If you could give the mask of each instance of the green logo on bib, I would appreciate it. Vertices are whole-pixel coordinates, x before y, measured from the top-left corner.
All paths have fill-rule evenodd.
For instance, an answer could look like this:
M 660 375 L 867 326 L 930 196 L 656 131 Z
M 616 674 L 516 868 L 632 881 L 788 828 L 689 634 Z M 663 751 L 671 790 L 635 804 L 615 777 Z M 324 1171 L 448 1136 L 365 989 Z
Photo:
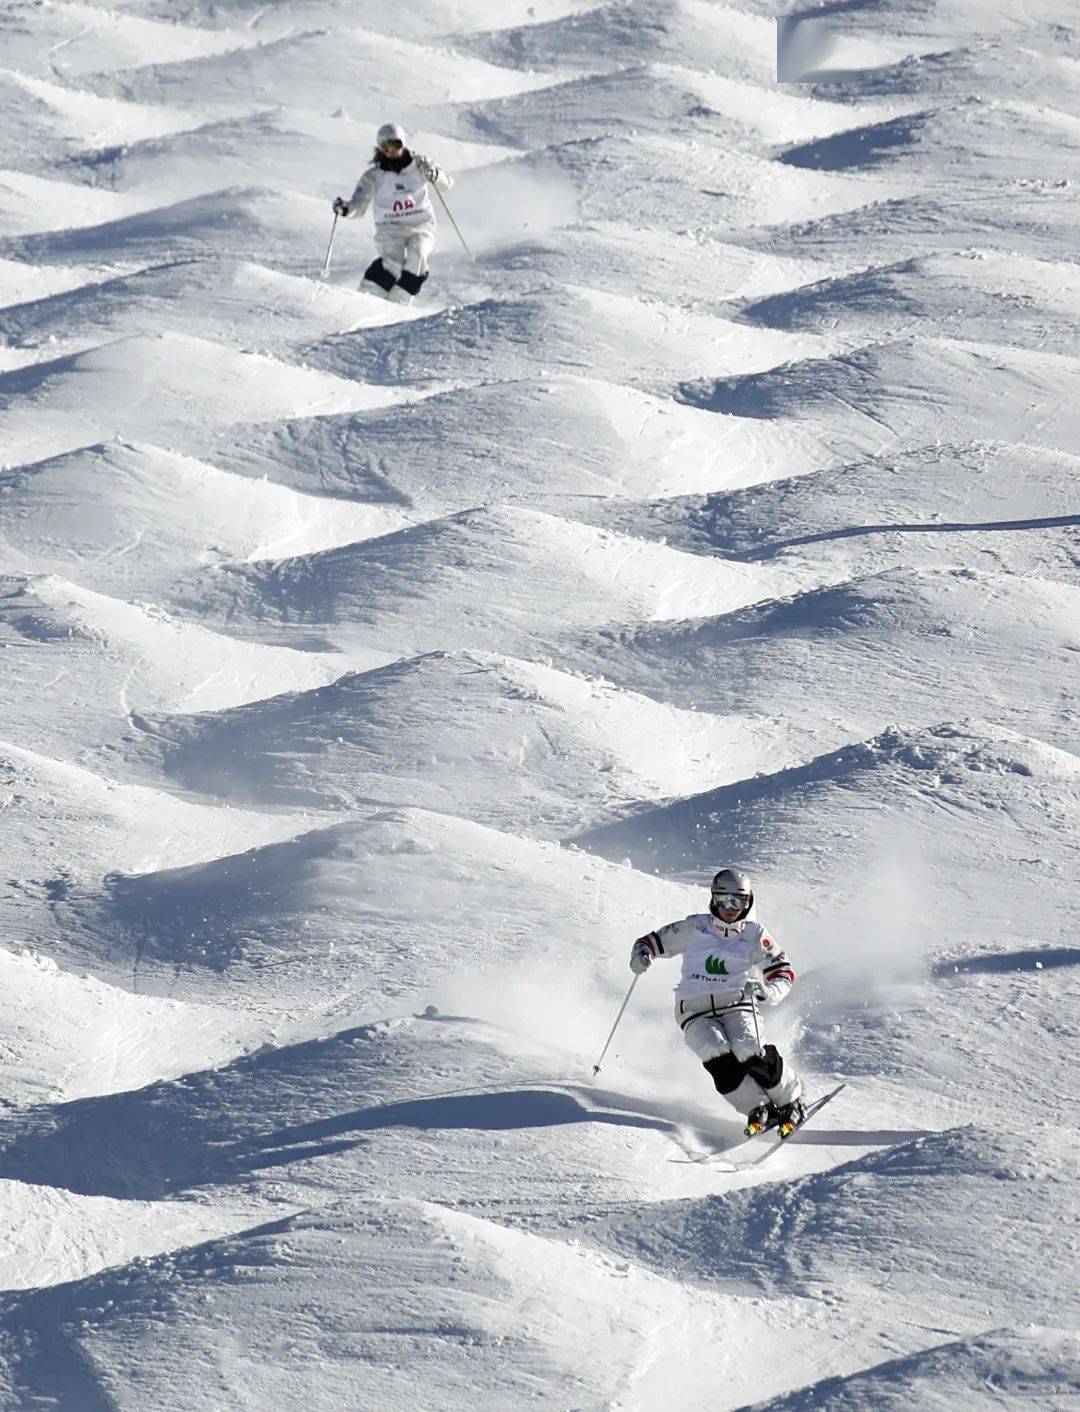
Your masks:
M 711 955 L 706 958 L 705 967 L 706 972 L 710 975 L 728 975 L 725 961 L 721 958 Z

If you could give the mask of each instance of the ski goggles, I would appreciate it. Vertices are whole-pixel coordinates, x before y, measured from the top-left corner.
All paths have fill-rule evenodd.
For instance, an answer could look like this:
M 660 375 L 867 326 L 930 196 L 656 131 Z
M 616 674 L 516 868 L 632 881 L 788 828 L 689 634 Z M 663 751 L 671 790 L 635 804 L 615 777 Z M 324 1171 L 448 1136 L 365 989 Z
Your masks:
M 751 899 L 750 895 L 742 892 L 713 892 L 712 897 L 712 902 L 719 910 L 726 910 L 741 911 L 750 905 Z
M 380 150 L 387 153 L 403 150 L 404 144 L 400 138 L 388 138 L 379 141 L 378 145 Z

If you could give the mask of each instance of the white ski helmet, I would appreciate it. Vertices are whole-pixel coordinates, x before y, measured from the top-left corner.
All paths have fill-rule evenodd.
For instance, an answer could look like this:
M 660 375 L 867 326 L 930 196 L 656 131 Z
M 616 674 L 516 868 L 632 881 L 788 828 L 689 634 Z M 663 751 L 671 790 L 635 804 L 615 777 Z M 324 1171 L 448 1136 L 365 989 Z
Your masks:
M 402 147 L 406 146 L 406 134 L 404 130 L 398 123 L 388 122 L 380 126 L 376 135 L 376 144 L 382 150 L 387 144 L 400 143 Z
M 738 910 L 738 915 L 734 920 L 742 920 L 749 913 L 754 901 L 752 886 L 748 875 L 737 868 L 725 867 L 712 877 L 710 911 L 715 916 L 719 916 L 719 908 L 723 899 L 724 910 Z

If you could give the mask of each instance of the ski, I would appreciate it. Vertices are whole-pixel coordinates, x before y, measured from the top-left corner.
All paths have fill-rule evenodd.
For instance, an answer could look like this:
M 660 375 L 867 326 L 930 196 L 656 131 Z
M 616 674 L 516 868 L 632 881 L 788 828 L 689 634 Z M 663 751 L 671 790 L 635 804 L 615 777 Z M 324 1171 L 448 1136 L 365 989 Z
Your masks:
M 777 1138 L 765 1151 L 748 1162 L 741 1164 L 735 1164 L 747 1168 L 761 1164 L 794 1138 L 800 1130 L 834 1098 L 846 1087 L 846 1083 L 841 1083 L 835 1088 L 807 1106 L 805 1116 L 800 1124 L 793 1131 L 788 1139 Z
M 701 1165 L 708 1165 L 726 1160 L 730 1161 L 730 1155 L 750 1143 L 775 1130 L 775 1123 L 771 1123 L 752 1137 L 744 1137 L 727 1147 L 713 1151 L 705 1151 L 698 1153 L 688 1153 L 684 1156 L 669 1158 L 671 1162 Z M 826 1094 L 807 1105 L 805 1117 L 799 1127 L 803 1126 L 841 1091 L 846 1085 L 842 1083 Z M 777 1139 L 776 1143 L 772 1144 L 767 1151 L 751 1161 L 741 1164 L 731 1163 L 731 1170 L 738 1170 L 740 1165 L 744 1167 L 752 1166 L 764 1160 L 788 1140 Z M 798 1132 L 797 1127 L 791 1136 Z
M 707 1165 L 727 1157 L 729 1153 L 738 1149 L 748 1139 L 744 1139 L 729 1147 L 715 1151 L 689 1152 L 684 1149 L 685 1155 L 678 1157 L 669 1157 L 670 1162 L 682 1164 Z
M 686 1155 L 682 1157 L 673 1157 L 667 1160 L 674 1162 L 701 1165 L 709 1165 L 729 1158 L 730 1154 L 736 1152 L 748 1143 L 754 1141 L 754 1138 L 743 1135 L 736 1141 L 724 1148 L 694 1152 L 684 1150 Z M 771 1125 L 755 1136 L 759 1137 L 765 1132 L 771 1131 Z

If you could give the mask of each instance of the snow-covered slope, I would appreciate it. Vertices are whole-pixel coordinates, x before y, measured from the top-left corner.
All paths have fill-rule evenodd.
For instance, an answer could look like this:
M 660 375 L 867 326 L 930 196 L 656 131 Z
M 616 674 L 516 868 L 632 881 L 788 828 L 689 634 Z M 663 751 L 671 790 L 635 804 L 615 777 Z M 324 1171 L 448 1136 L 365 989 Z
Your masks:
M 470 379 L 488 382 L 497 377 L 524 376 L 538 365 L 566 375 L 594 375 L 655 391 L 703 368 L 719 372 L 728 364 L 764 368 L 829 349 L 828 341 L 811 335 L 796 338 L 770 330 L 751 330 L 722 319 L 606 293 L 565 288 L 508 300 L 487 300 L 396 325 L 329 338 L 300 350 L 308 366 L 370 384 L 444 382 L 447 357 Z M 581 342 L 582 326 L 589 328 L 588 341 Z
M 221 566 L 215 573 L 184 574 L 166 589 L 169 601 L 227 627 L 241 619 L 258 624 L 263 634 L 288 641 L 298 628 L 315 629 L 348 652 L 358 645 L 410 656 L 446 648 L 464 650 L 479 643 L 515 656 L 523 645 L 547 645 L 546 657 L 575 630 L 600 623 L 674 619 L 686 613 L 724 612 L 771 596 L 811 577 L 804 567 L 743 566 L 693 555 L 517 506 L 466 511 L 368 541 L 294 559 Z M 513 598 L 504 596 L 504 584 L 511 575 L 521 583 Z M 557 562 L 559 578 L 549 575 Z
M 944 340 L 929 341 L 919 337 L 868 345 L 841 357 L 806 361 L 737 379 L 685 385 L 684 394 L 691 404 L 717 412 L 770 420 L 790 418 L 815 429 L 823 444 L 846 459 L 924 442 L 931 427 L 936 438 L 951 441 L 976 437 L 1027 442 L 1050 449 L 1073 451 L 1077 435 L 1068 409 L 1068 394 L 1079 372 L 1073 354 Z
M 1053 892 L 1052 882 L 1073 856 L 1080 803 L 1080 757 L 979 720 L 916 731 L 893 730 L 801 765 L 674 802 L 590 834 L 582 841 L 605 857 L 630 858 L 641 868 L 689 878 L 699 875 L 711 857 L 751 850 L 791 887 L 807 886 L 836 840 L 843 839 L 849 869 L 872 874 L 875 858 L 892 833 L 912 839 L 917 855 L 911 866 L 918 873 L 928 910 L 950 910 L 950 937 L 956 940 L 970 931 L 971 909 L 1001 875 L 1011 878 L 1010 895 L 997 920 L 998 928 L 1016 928 L 1036 906 L 1054 932 L 1074 926 L 1075 900 Z M 935 852 L 924 852 L 920 843 L 930 835 L 930 820 L 940 811 L 948 820 L 934 830 Z M 842 901 L 842 892 L 823 890 L 814 908 Z M 829 820 L 825 829 L 808 829 L 806 820 L 814 817 Z M 887 819 L 876 828 L 860 827 L 861 817 Z M 995 818 L 994 847 L 987 842 L 987 818 Z
M 0 1100 L 0 1401 L 6 1409 L 375 1412 L 940 1409 L 1071 1408 L 1080 1398 L 1075 1261 L 1080 785 L 1076 344 L 1080 66 L 1062 6 L 926 0 L 831 9 L 823 82 L 777 85 L 774 11 L 753 0 L 416 0 L 405 9 L 377 0 L 15 0 L 0 12 Z M 672 1023 L 666 962 L 637 982 L 599 1075 L 591 1070 L 628 990 L 631 939 L 703 906 L 710 873 L 742 865 L 800 977 L 790 1001 L 763 1021 L 813 1094 L 846 1080 L 836 1101 L 763 1166 Z M 338 223 L 325 281 L 332 197 L 349 192 L 387 118 L 456 177 L 448 199 L 473 259 L 442 214 L 429 284 L 409 309 L 359 287 L 372 253 L 369 221 Z
M 24 463 L 0 474 L 0 522 L 12 560 L 21 555 L 28 569 L 52 568 L 77 575 L 81 586 L 107 587 L 134 584 L 141 588 L 193 564 L 224 560 L 257 560 L 295 553 L 308 553 L 389 533 L 409 523 L 408 517 L 393 507 L 353 504 L 298 493 L 260 480 L 241 478 L 148 444 L 116 441 L 87 446 L 35 463 Z
M 993 709 L 995 717 L 1069 748 L 1076 740 L 1077 684 L 1072 668 L 1077 646 L 1077 586 L 1016 574 L 968 569 L 911 567 L 862 576 L 720 616 L 646 626 L 632 631 L 606 632 L 580 643 L 577 650 L 622 686 L 668 701 L 681 701 L 709 711 L 780 709 L 822 744 L 857 738 L 889 724 L 927 724 L 968 709 Z M 1046 670 L 1056 682 L 1054 693 L 1030 690 L 1031 679 Z
M 238 849 L 296 834 L 305 819 L 300 815 L 271 815 L 182 800 L 146 786 L 121 784 L 79 766 L 3 742 L 0 746 L 5 822 L 12 836 L 5 855 L 10 887 L 51 887 L 61 896 L 67 879 L 97 877 L 112 872 L 142 872 L 210 858 Z
M 54 961 L 32 952 L 12 953 L 0 952 L 0 968 L 9 1000 L 3 1015 L 4 1030 L 0 1042 L 4 1063 L 6 1101 L 20 1105 L 35 1101 L 58 1102 L 137 1087 L 146 1082 L 228 1062 L 238 1054 L 261 1046 L 268 1037 L 267 1027 L 226 1009 L 187 1004 L 175 999 L 139 994 L 58 968 Z
M 768 562 L 796 550 L 840 557 L 852 571 L 872 571 L 896 565 L 955 565 L 957 544 L 966 546 L 966 558 L 976 566 L 1042 574 L 1073 582 L 1069 566 L 1080 516 L 1061 493 L 1061 485 L 1078 471 L 1074 456 L 1030 445 L 977 439 L 952 443 L 936 441 L 891 454 L 881 453 L 797 477 L 786 477 L 739 490 L 700 496 L 672 496 L 635 502 L 610 498 L 577 508 L 576 515 L 638 537 L 658 538 L 673 546 L 701 553 L 717 552 L 744 562 Z
M 1071 266 L 1000 251 L 974 249 L 938 253 L 871 267 L 750 303 L 744 311 L 747 319 L 788 330 L 793 328 L 833 332 L 841 319 L 846 330 L 856 330 L 868 340 L 886 341 L 900 334 L 933 332 L 949 337 L 998 345 L 1005 343 L 1034 351 L 1051 346 L 1066 347 L 1080 309 L 1080 274 Z
M 313 492 L 441 511 L 457 511 L 495 503 L 531 503 L 541 507 L 551 498 L 571 497 L 577 518 L 626 495 L 669 494 L 770 480 L 774 461 L 781 458 L 790 470 L 814 468 L 815 437 L 733 416 L 725 418 L 635 389 L 589 377 L 562 376 L 495 381 L 434 394 L 424 400 L 420 417 L 408 404 L 364 414 L 324 415 L 249 426 L 223 446 L 218 436 L 206 438 L 202 450 L 223 467 Z
M 160 757 L 161 767 L 187 789 L 212 791 L 241 802 L 347 808 L 370 798 L 450 812 L 514 832 L 558 838 L 625 803 L 712 778 L 716 780 L 793 753 L 783 724 L 754 715 L 715 717 L 662 704 L 547 667 L 492 655 L 434 653 L 366 673 L 343 676 L 333 683 L 226 710 L 147 721 L 143 752 Z M 511 769 L 520 775 L 516 790 L 504 797 L 497 784 Z
M 190 999 L 209 992 L 259 1007 L 261 1032 L 267 1031 L 266 1009 L 278 1013 L 275 1032 L 323 1035 L 344 1023 L 393 1010 L 407 1014 L 415 990 L 413 950 L 400 944 L 421 916 L 432 953 L 450 956 L 462 945 L 462 924 L 456 911 L 443 906 L 449 895 L 469 920 L 470 969 L 455 978 L 455 985 L 471 985 L 473 967 L 498 984 L 503 1021 L 511 1014 L 529 1033 L 546 1034 L 561 985 L 534 946 L 536 935 L 565 935 L 586 918 L 598 941 L 597 949 L 580 949 L 566 960 L 581 978 L 582 1003 L 602 1007 L 603 991 L 593 991 L 624 931 L 643 928 L 655 911 L 688 907 L 694 896 L 686 887 L 612 865 L 590 854 L 474 824 L 453 815 L 364 803 L 351 806 L 345 821 L 317 818 L 295 838 L 184 867 L 107 879 L 103 889 L 70 889 L 59 911 L 66 920 L 67 957 L 81 965 L 106 966 L 113 955 L 137 956 L 141 985 Z M 572 1019 L 586 1035 L 600 1020 L 591 1010 Z M 290 1010 L 282 1001 L 303 993 L 308 1010 Z

